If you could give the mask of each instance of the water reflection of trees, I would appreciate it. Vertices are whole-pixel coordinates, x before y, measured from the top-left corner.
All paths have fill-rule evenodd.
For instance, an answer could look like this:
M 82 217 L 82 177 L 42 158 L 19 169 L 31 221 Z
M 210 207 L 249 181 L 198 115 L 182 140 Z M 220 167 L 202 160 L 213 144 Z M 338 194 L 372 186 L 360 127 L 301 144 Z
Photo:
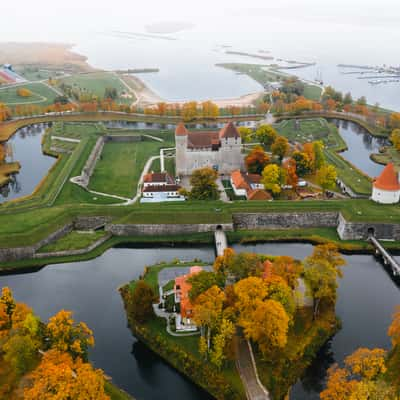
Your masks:
M 313 393 L 320 393 L 324 389 L 327 376 L 327 370 L 335 363 L 334 354 L 331 348 L 331 341 L 328 341 L 318 352 L 313 362 L 307 369 L 304 376 L 301 380 L 302 387 L 306 392 Z

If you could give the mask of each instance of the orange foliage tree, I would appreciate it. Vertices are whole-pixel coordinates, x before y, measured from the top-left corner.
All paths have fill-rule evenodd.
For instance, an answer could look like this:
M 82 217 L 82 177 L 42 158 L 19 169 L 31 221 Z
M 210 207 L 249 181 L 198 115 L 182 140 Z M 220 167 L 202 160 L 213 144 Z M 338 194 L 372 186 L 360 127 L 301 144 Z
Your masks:
M 269 160 L 270 160 L 268 156 L 265 152 L 262 146 L 257 145 L 253 147 L 253 148 L 247 156 L 246 155 L 245 161 L 246 167 L 248 171 L 248 172 L 252 173 L 261 174 L 265 167 L 269 162 Z
M 29 386 L 24 389 L 24 398 L 32 400 L 48 400 L 61 399 L 88 400 L 110 400 L 109 396 L 105 394 L 104 389 L 105 378 L 102 370 L 96 370 L 88 363 L 83 362 L 81 358 L 73 359 L 70 354 L 53 350 L 49 350 L 43 357 L 40 363 L 37 367 L 29 376 Z

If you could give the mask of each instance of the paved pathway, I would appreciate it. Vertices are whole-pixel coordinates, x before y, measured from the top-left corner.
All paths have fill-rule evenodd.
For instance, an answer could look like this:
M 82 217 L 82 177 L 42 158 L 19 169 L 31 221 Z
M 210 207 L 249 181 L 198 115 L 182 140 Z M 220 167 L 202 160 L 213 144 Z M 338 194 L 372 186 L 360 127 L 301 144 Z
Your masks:
M 228 203 L 230 202 L 229 198 L 226 193 L 225 189 L 220 178 L 219 177 L 216 181 L 220 195 L 220 200 L 226 203 Z
M 268 392 L 259 380 L 255 365 L 250 343 L 243 338 L 240 338 L 237 351 L 237 357 L 236 364 L 243 383 L 245 387 L 247 398 L 249 400 L 271 400 Z

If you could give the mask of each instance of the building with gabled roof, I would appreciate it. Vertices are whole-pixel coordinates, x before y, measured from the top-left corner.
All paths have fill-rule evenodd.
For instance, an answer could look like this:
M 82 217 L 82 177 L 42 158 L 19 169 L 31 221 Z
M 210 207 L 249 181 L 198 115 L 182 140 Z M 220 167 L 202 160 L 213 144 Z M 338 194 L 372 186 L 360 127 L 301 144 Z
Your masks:
M 398 173 L 395 169 L 393 163 L 389 163 L 384 169 L 379 177 L 374 180 L 373 185 L 372 196 L 372 200 L 378 203 L 387 204 L 392 204 L 400 202 L 400 185 Z
M 244 197 L 248 200 L 269 200 L 273 197 L 268 192 L 264 190 L 264 186 L 261 182 L 261 175 L 247 173 L 243 173 L 239 170 L 236 170 L 231 173 L 230 179 L 231 185 L 236 196 L 240 196 Z
M 205 167 L 210 167 L 222 174 L 229 173 L 236 169 L 243 168 L 243 158 L 241 153 L 242 145 L 241 137 L 235 125 L 231 121 L 219 131 L 207 131 L 191 132 L 187 130 L 183 123 L 178 124 L 175 131 L 176 151 L 176 173 L 182 176 L 191 175 L 194 170 Z

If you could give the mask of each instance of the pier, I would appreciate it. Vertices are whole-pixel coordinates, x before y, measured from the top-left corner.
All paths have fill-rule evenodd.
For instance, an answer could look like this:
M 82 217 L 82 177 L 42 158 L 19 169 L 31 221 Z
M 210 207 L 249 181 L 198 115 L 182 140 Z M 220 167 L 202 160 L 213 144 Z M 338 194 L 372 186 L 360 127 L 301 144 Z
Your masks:
M 394 276 L 400 276 L 400 266 L 399 264 L 388 252 L 375 237 L 375 236 L 371 234 L 368 239 L 369 242 L 374 246 L 376 255 L 380 255 L 383 259 L 384 264 L 389 266 L 391 269 Z

